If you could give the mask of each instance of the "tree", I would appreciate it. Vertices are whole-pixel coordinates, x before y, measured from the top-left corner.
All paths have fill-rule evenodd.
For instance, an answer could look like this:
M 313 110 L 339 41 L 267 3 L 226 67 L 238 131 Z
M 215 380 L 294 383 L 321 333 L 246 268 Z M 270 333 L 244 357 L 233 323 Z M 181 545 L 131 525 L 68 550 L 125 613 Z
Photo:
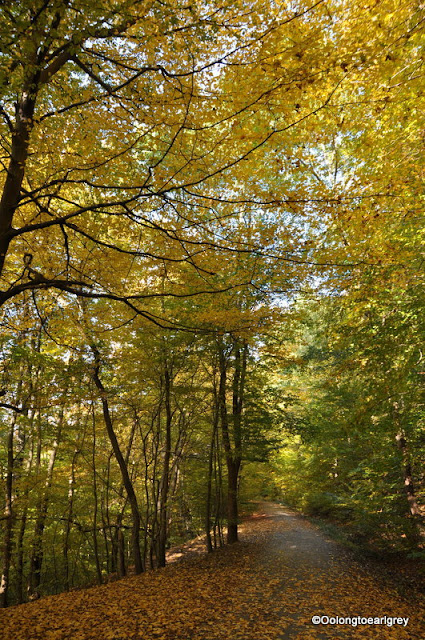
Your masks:
M 295 2 L 288 6 L 255 2 L 195 3 L 125 1 L 39 0 L 1 5 L 1 82 L 2 197 L 0 205 L 0 255 L 3 359 L 0 403 L 4 441 L 0 456 L 5 485 L 5 517 L 0 521 L 4 548 L 2 600 L 23 601 L 28 576 L 31 590 L 44 593 L 101 580 L 105 573 L 125 574 L 129 566 L 164 565 L 168 545 L 206 529 L 210 549 L 222 542 L 223 488 L 227 484 L 228 541 L 237 540 L 238 494 L 242 467 L 250 457 L 266 459 L 271 426 L 280 423 L 289 446 L 281 454 L 292 473 L 284 481 L 294 501 L 307 508 L 324 506 L 364 519 L 366 502 L 372 531 L 382 530 L 381 508 L 396 520 L 390 535 L 419 518 L 422 501 L 418 461 L 423 452 L 421 372 L 423 328 L 421 174 L 422 117 L 421 112 L 421 9 L 389 0 L 373 5 L 345 2 Z M 298 296 L 318 298 L 318 303 L 293 306 Z M 371 444 L 380 452 L 365 463 Z
M 230 239 L 211 243 L 202 230 L 211 230 L 215 223 L 209 212 L 217 177 L 227 174 L 274 135 L 274 128 L 260 126 L 257 138 L 244 143 L 242 118 L 259 116 L 267 95 L 274 91 L 273 85 L 260 86 L 253 98 L 251 86 L 244 86 L 237 99 L 225 100 L 225 90 L 216 79 L 219 68 L 229 69 L 229 81 L 245 75 L 247 66 L 258 65 L 259 50 L 270 35 L 315 10 L 315 5 L 302 7 L 295 14 L 264 12 L 260 5 L 244 15 L 243 8 L 233 3 L 185 6 L 122 0 L 105 9 L 103 3 L 90 3 L 90 8 L 78 1 L 12 5 L 2 8 L 4 29 L 2 93 L 3 139 L 8 150 L 0 211 L 0 271 L 4 282 L 1 303 L 26 290 L 57 289 L 82 296 L 118 298 L 144 314 L 137 302 L 157 293 L 153 288 L 137 287 L 128 274 L 135 260 L 150 269 L 159 261 L 170 266 L 186 263 L 200 276 L 197 289 L 215 291 L 214 282 L 208 282 L 208 259 L 214 251 L 234 250 Z M 199 238 L 191 239 L 186 227 L 200 230 Z M 105 273 L 104 263 L 113 260 L 114 273 Z

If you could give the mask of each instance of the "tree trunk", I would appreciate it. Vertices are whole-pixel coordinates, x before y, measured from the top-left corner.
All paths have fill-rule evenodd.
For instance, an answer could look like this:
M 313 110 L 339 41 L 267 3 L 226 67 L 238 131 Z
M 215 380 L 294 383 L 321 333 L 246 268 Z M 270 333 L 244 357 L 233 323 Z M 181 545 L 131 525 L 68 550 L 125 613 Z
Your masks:
M 27 80 L 26 85 L 16 105 L 16 114 L 11 146 L 9 166 L 7 171 L 0 203 L 0 276 L 3 270 L 5 259 L 12 236 L 11 232 L 13 217 L 21 197 L 21 189 L 28 153 L 30 136 L 33 126 L 33 120 L 36 101 L 36 89 L 38 81 L 37 73 Z
M 215 443 L 218 426 L 219 415 L 218 414 L 218 402 L 216 386 L 214 382 L 214 393 L 213 397 L 214 401 L 213 412 L 213 425 L 209 451 L 208 462 L 207 491 L 206 500 L 205 523 L 206 540 L 207 544 L 207 550 L 209 553 L 213 551 L 213 547 L 211 535 L 211 515 L 212 493 L 213 468 Z
M 98 504 L 96 469 L 96 429 L 94 412 L 93 410 L 92 421 L 92 457 L 93 479 L 93 543 L 97 580 L 98 584 L 102 584 L 102 573 L 98 547 L 97 530 Z
M 225 451 L 228 476 L 227 507 L 227 543 L 232 544 L 238 541 L 238 523 L 237 518 L 238 514 L 237 503 L 237 476 L 239 468 L 237 461 L 233 459 L 234 453 L 230 439 L 226 397 L 227 375 L 227 364 L 223 346 L 219 351 L 219 364 L 220 370 L 219 393 L 219 402 L 221 425 L 223 441 Z
M 117 570 L 116 561 L 117 563 L 117 552 L 115 536 L 110 516 L 110 497 L 109 497 L 111 482 L 110 483 L 111 461 L 114 455 L 112 451 L 108 456 L 106 481 L 105 484 L 105 501 L 104 518 L 109 536 L 109 540 L 111 544 L 111 551 L 109 555 L 110 559 L 110 564 L 108 564 L 108 573 L 115 573 Z
M 25 599 L 24 586 L 24 541 L 26 529 L 28 513 L 28 509 L 29 487 L 27 482 L 23 494 L 23 503 L 24 505 L 21 517 L 21 521 L 17 541 L 17 567 L 16 571 L 17 575 L 16 590 L 16 596 L 19 604 L 23 603 Z M 27 464 L 27 474 L 30 474 L 32 467 L 34 449 L 31 447 Z M 35 411 L 31 410 L 30 419 L 31 431 L 35 416 Z
M 77 457 L 79 453 L 79 449 L 75 449 L 72 459 L 70 474 L 68 480 L 68 498 L 67 513 L 65 533 L 63 544 L 63 553 L 65 577 L 64 585 L 67 592 L 70 588 L 69 567 L 69 541 L 72 524 L 73 516 L 75 481 L 75 466 Z
M 235 461 L 227 459 L 228 482 L 227 505 L 227 519 L 228 523 L 227 534 L 227 542 L 229 545 L 238 541 L 238 478 L 240 466 L 240 461 Z
M 151 521 L 149 556 L 150 565 L 151 569 L 155 568 L 154 558 L 156 558 L 157 540 L 157 531 L 159 527 L 158 519 L 159 515 L 160 487 L 160 483 L 157 477 L 157 472 L 160 446 L 161 424 L 161 399 L 154 419 L 156 422 L 156 428 L 153 435 L 152 450 L 152 459 L 153 465 L 151 481 L 151 488 L 152 498 L 151 502 L 152 506 L 150 519 Z
M 415 493 L 415 489 L 412 476 L 412 471 L 409 451 L 406 439 L 403 433 L 399 432 L 396 436 L 396 443 L 402 454 L 403 462 L 403 476 L 404 486 L 408 503 L 408 507 L 411 515 L 416 517 L 421 515 L 419 505 L 418 505 Z
M 57 432 L 53 445 L 48 464 L 44 493 L 39 504 L 37 517 L 35 527 L 33 548 L 30 565 L 29 584 L 29 595 L 32 596 L 38 595 L 38 589 L 41 583 L 41 573 L 44 556 L 43 536 L 48 510 L 48 505 L 50 497 L 50 490 L 52 483 L 53 473 L 57 452 L 61 437 L 64 414 L 64 408 L 62 405 Z
M 154 436 L 154 425 L 156 416 L 154 414 L 152 418 L 151 426 L 147 433 L 143 434 L 141 432 L 143 458 L 144 462 L 144 490 L 146 506 L 145 509 L 145 522 L 143 547 L 145 556 L 149 549 L 150 565 L 152 569 L 152 558 L 150 553 L 150 549 L 152 549 L 152 537 L 149 542 L 149 537 L 152 533 L 149 528 L 149 525 L 151 521 L 151 500 L 149 484 L 149 475 L 150 459 L 148 459 L 148 448 L 149 436 L 152 432 L 152 441 Z
M 125 552 L 125 542 L 123 533 L 122 528 L 119 528 L 117 532 L 117 573 L 120 578 L 125 577 L 126 573 Z
M 126 504 L 126 500 L 124 505 L 117 517 L 114 538 L 114 547 L 116 554 L 115 564 L 119 578 L 125 577 L 126 573 L 125 551 L 124 536 L 122 528 Z M 136 419 L 133 424 L 125 455 L 125 463 L 128 469 L 128 465 L 137 425 Z M 118 493 L 118 497 L 122 500 L 125 488 L 122 484 Z
M 242 415 L 246 373 L 248 348 L 247 344 L 243 342 L 242 349 L 240 343 L 236 341 L 233 345 L 234 359 L 234 370 L 232 384 L 232 426 L 233 446 L 230 431 L 226 397 L 227 385 L 227 372 L 228 364 L 223 343 L 219 343 L 219 367 L 220 375 L 218 399 L 219 403 L 223 442 L 226 458 L 228 477 L 227 508 L 227 519 L 228 523 L 227 534 L 227 541 L 229 545 L 238 541 L 238 480 L 242 457 Z
M 403 481 L 407 499 L 409 511 L 412 516 L 420 516 L 420 509 L 415 496 L 415 489 L 412 476 L 412 472 L 410 454 L 405 434 L 401 422 L 400 408 L 402 411 L 403 405 L 402 400 L 401 403 L 395 402 L 392 403 L 392 407 L 394 420 L 397 431 L 395 438 L 398 447 L 401 452 L 403 463 Z
M 16 414 L 14 414 L 12 420 L 11 426 L 7 440 L 7 467 L 5 487 L 4 527 L 3 552 L 3 558 L 2 573 L 0 585 L 0 608 L 6 607 L 8 603 L 8 595 L 10 568 L 12 553 L 12 537 L 13 515 L 13 503 L 12 499 L 13 485 L 14 451 L 14 434 L 16 422 Z
M 124 486 L 126 490 L 131 509 L 133 525 L 132 528 L 132 548 L 136 574 L 142 573 L 144 569 L 140 547 L 140 536 L 141 522 L 137 499 L 124 457 L 121 451 L 113 426 L 107 395 L 104 387 L 99 377 L 100 365 L 100 355 L 96 347 L 92 346 L 92 351 L 95 357 L 95 364 L 92 375 L 96 386 L 100 393 L 102 404 L 104 421 L 114 454 L 120 468 L 121 473 Z
M 157 560 L 159 567 L 164 567 L 166 563 L 166 547 L 168 536 L 168 501 L 171 451 L 171 430 L 173 414 L 171 404 L 171 392 L 172 380 L 168 364 L 165 360 L 164 369 L 164 396 L 166 415 L 165 442 L 165 448 L 163 460 L 163 469 L 161 481 L 160 494 L 159 523 Z

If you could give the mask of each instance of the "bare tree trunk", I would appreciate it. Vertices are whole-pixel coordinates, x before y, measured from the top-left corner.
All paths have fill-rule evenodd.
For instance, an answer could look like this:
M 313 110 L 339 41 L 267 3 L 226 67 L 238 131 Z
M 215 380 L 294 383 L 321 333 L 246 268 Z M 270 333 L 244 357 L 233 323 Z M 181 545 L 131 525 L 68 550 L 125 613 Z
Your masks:
M 214 470 L 215 492 L 215 497 L 216 503 L 214 525 L 214 546 L 217 547 L 217 536 L 218 538 L 218 543 L 220 547 L 224 546 L 224 540 L 222 523 L 224 498 L 223 497 L 223 479 L 222 468 L 221 449 L 219 429 L 216 430 L 216 439 L 214 455 Z
M 401 432 L 396 434 L 396 443 L 402 454 L 403 462 L 403 476 L 404 486 L 407 498 L 409 511 L 412 516 L 420 516 L 420 509 L 416 499 L 414 483 L 413 484 L 412 470 L 409 450 L 406 439 L 403 433 Z
M 180 465 L 186 441 L 186 420 L 184 411 L 180 411 L 178 422 L 178 432 L 170 466 L 170 473 L 169 494 L 168 499 L 171 503 L 176 495 L 180 482 L 181 477 L 180 470 Z M 167 520 L 167 526 L 168 536 L 172 525 L 172 515 L 169 509 Z
M 125 577 L 126 573 L 125 552 L 125 543 L 124 536 L 121 526 L 117 531 L 117 572 L 119 577 Z
M 228 364 L 226 358 L 224 343 L 219 344 L 219 365 L 220 379 L 218 396 L 223 442 L 225 452 L 228 477 L 227 508 L 227 541 L 229 545 L 238 541 L 238 482 L 242 456 L 242 415 L 246 373 L 248 347 L 246 343 L 241 346 L 239 342 L 235 342 L 233 346 L 234 358 L 234 370 L 232 384 L 232 425 L 233 445 L 231 440 L 226 396 L 227 386 L 227 372 Z
M 29 593 L 30 597 L 38 594 L 38 589 L 41 583 L 41 574 L 44 555 L 43 537 L 47 515 L 54 468 L 58 448 L 61 438 L 64 416 L 64 405 L 62 404 L 59 418 L 57 431 L 50 455 L 47 470 L 44 493 L 39 504 L 37 517 L 35 527 L 33 547 L 30 566 L 29 585 Z M 65 390 L 64 396 L 67 394 Z
M 92 416 L 92 457 L 93 479 L 93 543 L 97 580 L 98 584 L 102 584 L 102 573 L 99 555 L 97 531 L 98 501 L 96 471 L 96 430 L 94 410 L 93 409 Z M 94 409 L 93 404 L 92 407 Z
M 206 538 L 207 546 L 207 550 L 209 553 L 213 551 L 213 547 L 211 535 L 211 515 L 212 493 L 213 468 L 215 449 L 216 436 L 218 428 L 219 417 L 217 391 L 215 383 L 215 371 L 214 373 L 214 382 L 213 405 L 213 425 L 210 444 L 208 459 L 207 493 L 206 498 L 205 525 Z
M 164 567 L 166 563 L 166 546 L 168 535 L 168 529 L 167 525 L 168 521 L 168 501 L 170 470 L 171 444 L 171 430 L 173 414 L 171 404 L 171 394 L 172 378 L 168 363 L 165 360 L 164 367 L 164 398 L 166 414 L 165 437 L 165 448 L 163 460 L 163 467 L 160 491 L 159 526 L 157 559 L 159 567 Z
M 75 470 L 76 460 L 79 453 L 79 449 L 76 449 L 72 457 L 70 474 L 68 480 L 68 499 L 66 523 L 65 534 L 63 544 L 64 572 L 65 570 L 65 588 L 68 592 L 70 588 L 69 567 L 69 541 L 73 517 L 74 494 L 75 484 Z
M 153 466 L 151 483 L 152 501 L 151 524 L 150 545 L 149 552 L 150 566 L 153 570 L 155 566 L 154 558 L 156 558 L 157 538 L 157 531 L 159 528 L 159 523 L 158 519 L 159 515 L 160 483 L 157 477 L 157 472 L 159 456 L 161 427 L 161 399 L 155 416 L 157 425 L 157 427 L 153 435 L 152 448 L 152 456 Z
M 124 486 L 126 490 L 131 509 L 133 525 L 132 528 L 132 548 L 136 574 L 142 573 L 144 569 L 140 547 L 140 534 L 141 522 L 137 499 L 124 457 L 121 451 L 113 426 L 107 395 L 99 376 L 100 366 L 100 355 L 95 345 L 90 345 L 95 358 L 95 364 L 92 375 L 96 386 L 100 393 L 102 404 L 104 421 L 114 454 L 120 468 L 121 473 Z
M 233 452 L 230 437 L 226 398 L 227 376 L 227 364 L 223 346 L 219 352 L 220 379 L 219 388 L 219 402 L 221 423 L 223 442 L 225 451 L 228 476 L 227 509 L 227 540 L 228 544 L 232 544 L 238 541 L 238 518 L 237 489 L 238 461 L 233 459 Z
M 119 513 L 116 522 L 115 533 L 114 537 L 115 541 L 114 546 L 117 555 L 116 560 L 117 573 L 120 578 L 126 576 L 125 548 L 124 539 L 124 534 L 122 528 L 126 502 Z M 125 455 L 125 463 L 128 469 L 129 461 L 137 424 L 136 419 L 133 424 Z M 119 498 L 122 499 L 124 494 L 125 487 L 122 484 L 118 493 Z
M 403 405 L 400 406 L 398 402 L 393 402 L 392 405 L 394 420 L 397 430 L 396 436 L 395 437 L 397 445 L 402 454 L 403 466 L 403 480 L 410 514 L 415 517 L 421 515 L 419 506 L 417 502 L 413 480 L 410 454 L 408 445 L 404 431 L 401 422 L 400 410 Z
M 29 487 L 27 482 L 23 494 L 23 501 L 24 505 L 21 517 L 21 521 L 17 541 L 17 552 L 16 571 L 17 575 L 16 590 L 17 600 L 19 604 L 23 603 L 25 599 L 24 586 L 24 541 L 26 530 L 28 511 Z M 33 447 L 31 447 L 27 464 L 27 474 L 30 474 L 32 468 L 33 456 Z M 32 409 L 30 416 L 30 425 L 32 426 L 36 412 Z
M 13 217 L 21 196 L 21 188 L 28 154 L 30 137 L 33 126 L 33 121 L 39 77 L 39 73 L 35 71 L 31 76 L 26 78 L 25 86 L 16 104 L 16 115 L 12 137 L 12 144 L 10 154 L 10 160 L 3 188 L 3 192 L 0 202 L 0 274 L 2 273 L 6 256 L 12 236 L 11 232 Z
M 152 539 L 149 545 L 148 540 L 151 533 L 149 526 L 151 519 L 151 500 L 149 488 L 149 468 L 152 460 L 148 458 L 148 452 L 149 436 L 154 433 L 154 424 L 156 416 L 154 414 L 151 425 L 147 433 L 143 434 L 140 428 L 140 432 L 142 443 L 142 450 L 144 462 L 144 479 L 145 501 L 146 502 L 145 513 L 144 544 L 143 543 L 144 555 L 145 561 L 148 550 L 152 548 Z M 150 563 L 152 567 L 152 558 Z
M 111 460 L 113 457 L 113 451 L 108 455 L 107 470 L 105 488 L 105 508 L 104 517 L 108 532 L 111 545 L 110 562 L 108 565 L 108 573 L 115 573 L 117 570 L 116 561 L 117 563 L 117 552 L 115 536 L 111 522 L 110 513 L 110 502 L 109 498 L 110 484 L 110 474 Z
M 4 527 L 3 552 L 2 574 L 0 585 L 0 608 L 6 607 L 8 603 L 8 593 L 11 561 L 12 555 L 12 544 L 13 512 L 13 481 L 14 459 L 14 435 L 17 416 L 15 412 L 12 418 L 11 425 L 7 439 L 7 467 L 5 487 Z

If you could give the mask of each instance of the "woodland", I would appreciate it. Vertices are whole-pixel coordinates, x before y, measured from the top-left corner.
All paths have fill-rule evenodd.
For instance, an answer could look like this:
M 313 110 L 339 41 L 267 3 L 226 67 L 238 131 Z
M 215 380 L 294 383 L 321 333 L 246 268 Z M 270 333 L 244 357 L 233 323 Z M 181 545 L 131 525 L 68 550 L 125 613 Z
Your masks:
M 207 552 L 238 541 L 240 515 L 256 499 L 270 498 L 337 524 L 350 542 L 387 554 L 400 553 L 424 560 L 425 452 L 424 258 L 425 6 L 416 0 L 23 0 L 0 2 L 0 327 L 0 575 L 1 608 L 165 566 L 167 550 L 203 534 Z

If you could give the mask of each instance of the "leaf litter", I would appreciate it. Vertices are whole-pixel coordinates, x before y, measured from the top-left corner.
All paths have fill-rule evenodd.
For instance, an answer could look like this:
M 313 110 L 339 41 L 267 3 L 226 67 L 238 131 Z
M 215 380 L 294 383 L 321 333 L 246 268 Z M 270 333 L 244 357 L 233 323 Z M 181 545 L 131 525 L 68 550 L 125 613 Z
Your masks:
M 328 540 L 309 522 L 270 504 L 263 511 L 245 522 L 241 527 L 240 543 L 201 556 L 192 554 L 159 570 L 96 587 L 46 597 L 35 602 L 12 607 L 0 613 L 1 640 L 201 640 L 312 640 L 363 639 L 425 640 L 425 597 L 417 593 L 414 599 L 402 598 L 393 584 L 386 584 L 332 541 Z M 341 626 L 312 624 L 312 615 L 379 617 L 388 616 L 409 617 L 408 627 L 379 625 Z

